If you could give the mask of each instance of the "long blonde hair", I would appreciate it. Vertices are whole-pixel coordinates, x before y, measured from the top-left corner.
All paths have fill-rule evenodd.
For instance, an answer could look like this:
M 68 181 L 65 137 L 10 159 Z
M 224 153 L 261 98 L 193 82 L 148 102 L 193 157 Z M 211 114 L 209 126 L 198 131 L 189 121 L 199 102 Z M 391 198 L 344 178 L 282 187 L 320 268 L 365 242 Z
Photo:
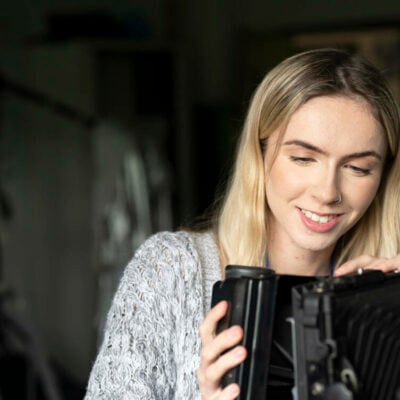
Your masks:
M 226 194 L 216 219 L 216 231 L 223 264 L 263 265 L 268 251 L 267 222 L 268 210 L 265 191 L 265 177 L 263 147 L 271 134 L 279 128 L 283 132 L 290 118 L 298 108 L 309 100 L 318 96 L 335 95 L 363 97 L 370 106 L 376 118 L 382 125 L 388 144 L 388 153 L 380 186 L 376 197 L 360 221 L 340 239 L 335 253 L 338 263 L 362 254 L 367 254 L 390 257 L 398 253 L 400 248 L 400 164 L 399 145 L 400 123 L 398 107 L 384 78 L 376 68 L 359 57 L 336 49 L 319 49 L 301 53 L 286 59 L 267 74 L 255 92 L 250 105 L 238 146 L 234 170 L 228 185 Z

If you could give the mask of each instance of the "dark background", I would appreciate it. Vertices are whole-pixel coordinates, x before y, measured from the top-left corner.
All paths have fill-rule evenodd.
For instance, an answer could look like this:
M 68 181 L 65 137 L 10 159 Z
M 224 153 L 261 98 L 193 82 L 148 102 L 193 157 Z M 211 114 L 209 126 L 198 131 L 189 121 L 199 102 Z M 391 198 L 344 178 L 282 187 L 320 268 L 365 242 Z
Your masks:
M 25 344 L 35 337 L 35 360 L 41 355 L 47 361 L 60 398 L 80 400 L 100 340 L 104 315 L 123 267 L 136 245 L 128 246 L 128 254 L 107 264 L 102 257 L 106 206 L 115 199 L 116 183 L 125 149 L 132 145 L 140 155 L 147 155 L 146 174 L 159 173 L 159 186 L 152 191 L 148 206 L 152 209 L 162 190 L 169 202 L 170 214 L 160 223 L 153 222 L 144 233 L 186 225 L 211 206 L 217 192 L 221 190 L 229 172 L 235 145 L 251 94 L 266 72 L 283 58 L 301 49 L 324 46 L 339 46 L 362 53 L 386 72 L 395 92 L 399 91 L 400 47 L 400 4 L 395 0 L 367 1 L 272 0 L 268 1 L 220 0 L 185 1 L 181 0 L 57 1 L 3 0 L 0 9 L 0 156 L 1 219 L 0 309 L 11 314 L 12 321 L 0 318 L 0 387 L 26 392 L 26 374 L 30 369 Z M 18 357 L 13 358 L 6 352 L 2 330 L 18 338 Z M 120 130 L 112 137 L 114 127 L 108 129 L 105 142 L 99 139 L 98 129 L 108 120 L 118 124 Z M 15 321 L 22 324 L 24 335 L 16 334 Z M 32 390 L 43 397 L 43 385 L 38 384 Z M 136 230 L 140 218 L 132 218 L 130 228 Z

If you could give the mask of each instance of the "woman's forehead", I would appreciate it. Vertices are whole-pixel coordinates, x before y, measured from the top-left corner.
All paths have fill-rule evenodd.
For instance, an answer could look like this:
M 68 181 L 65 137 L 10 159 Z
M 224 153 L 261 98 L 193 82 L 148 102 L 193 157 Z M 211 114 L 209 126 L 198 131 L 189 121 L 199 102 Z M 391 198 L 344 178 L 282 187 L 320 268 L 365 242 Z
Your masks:
M 352 148 L 361 148 L 365 146 L 382 147 L 386 146 L 386 139 L 381 125 L 377 120 L 369 104 L 361 98 L 338 96 L 322 96 L 311 99 L 300 107 L 290 118 L 286 126 L 274 131 L 267 142 L 279 144 L 285 141 L 296 140 L 305 140 L 311 142 L 318 143 L 322 146 L 334 146 L 338 144 L 348 146 Z

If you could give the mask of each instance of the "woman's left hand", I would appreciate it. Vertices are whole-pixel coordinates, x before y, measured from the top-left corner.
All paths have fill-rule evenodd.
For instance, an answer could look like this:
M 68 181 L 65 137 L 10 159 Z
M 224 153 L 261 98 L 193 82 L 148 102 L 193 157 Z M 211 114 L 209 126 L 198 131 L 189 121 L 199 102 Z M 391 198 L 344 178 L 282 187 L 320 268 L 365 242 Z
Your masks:
M 351 260 L 346 262 L 336 269 L 334 273 L 334 277 L 337 277 L 357 272 L 361 270 L 361 272 L 365 270 L 381 270 L 384 272 L 393 272 L 391 271 L 400 272 L 400 254 L 396 256 L 391 258 L 377 257 L 367 255 L 363 255 Z

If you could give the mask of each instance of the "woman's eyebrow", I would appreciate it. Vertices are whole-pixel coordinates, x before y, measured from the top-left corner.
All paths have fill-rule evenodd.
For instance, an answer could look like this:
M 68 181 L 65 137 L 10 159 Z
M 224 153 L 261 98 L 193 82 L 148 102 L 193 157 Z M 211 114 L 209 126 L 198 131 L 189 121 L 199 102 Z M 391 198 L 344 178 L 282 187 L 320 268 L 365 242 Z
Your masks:
M 326 155 L 328 153 L 323 150 L 312 144 L 299 140 L 290 140 L 292 141 L 287 141 L 282 144 L 285 145 L 294 145 L 302 147 L 313 151 L 319 153 Z
M 370 156 L 374 157 L 379 160 L 382 160 L 383 158 L 380 154 L 375 151 L 366 151 L 362 152 L 358 152 L 350 154 L 345 157 L 345 159 L 349 159 L 366 157 Z
M 287 141 L 282 144 L 285 145 L 296 145 L 321 154 L 325 155 L 329 154 L 327 152 L 312 144 L 304 141 L 298 140 L 290 140 L 292 141 Z M 372 150 L 367 150 L 369 151 L 358 152 L 352 153 L 345 156 L 344 158 L 347 159 L 359 158 L 371 156 L 376 158 L 381 161 L 383 157 L 377 152 Z

